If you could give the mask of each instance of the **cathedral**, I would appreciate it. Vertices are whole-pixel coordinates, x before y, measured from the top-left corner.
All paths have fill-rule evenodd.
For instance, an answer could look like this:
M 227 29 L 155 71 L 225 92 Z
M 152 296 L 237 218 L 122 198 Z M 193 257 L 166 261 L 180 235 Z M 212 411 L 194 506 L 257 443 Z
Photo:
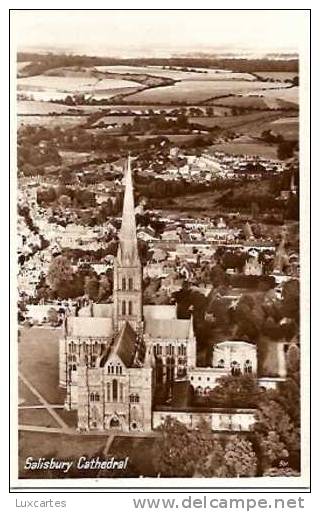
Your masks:
M 199 421 L 203 418 L 211 424 L 212 430 L 250 430 L 254 420 L 254 409 L 195 409 L 182 400 L 180 405 L 172 402 L 175 388 L 188 390 L 195 395 L 207 396 L 215 387 L 221 377 L 229 375 L 252 374 L 263 388 L 275 389 L 279 382 L 286 380 L 286 362 L 282 343 L 277 343 L 277 357 L 278 369 L 275 375 L 257 378 L 257 344 L 240 340 L 225 340 L 213 346 L 213 358 L 211 367 L 196 367 L 196 341 L 193 329 L 193 319 L 177 319 L 176 305 L 144 305 L 142 297 L 142 267 L 138 251 L 131 166 L 129 157 L 124 178 L 125 187 L 122 219 L 117 254 L 114 260 L 114 275 L 113 302 L 105 304 L 92 303 L 65 317 L 63 334 L 59 346 L 59 385 L 66 390 L 65 409 L 78 411 L 78 431 L 96 431 L 149 432 L 160 425 L 168 416 L 176 418 L 190 428 L 196 428 Z M 156 392 L 166 390 L 167 402 L 161 405 L 155 403 Z
M 160 386 L 179 380 L 186 380 L 189 371 L 196 366 L 196 342 L 193 330 L 193 319 L 177 319 L 175 305 L 143 305 L 142 296 L 142 267 L 138 251 L 131 166 L 129 157 L 125 177 L 125 187 L 122 218 L 117 255 L 114 261 L 114 276 L 113 303 L 103 304 L 91 304 L 66 317 L 63 336 L 60 341 L 59 350 L 59 385 L 66 389 L 65 407 L 69 410 L 78 410 L 78 431 L 97 430 L 148 431 L 152 430 L 152 410 L 155 391 Z

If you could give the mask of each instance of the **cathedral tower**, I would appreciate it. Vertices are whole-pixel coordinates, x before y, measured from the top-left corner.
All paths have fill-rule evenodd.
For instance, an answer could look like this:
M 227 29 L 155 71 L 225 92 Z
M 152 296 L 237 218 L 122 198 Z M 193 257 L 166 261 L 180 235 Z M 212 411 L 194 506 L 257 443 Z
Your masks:
M 114 263 L 114 321 L 116 330 L 120 329 L 126 320 L 136 329 L 140 326 L 142 319 L 142 269 L 139 257 L 136 230 L 132 177 L 130 156 L 129 155 L 125 177 L 125 189 L 123 205 L 122 223 L 119 235 L 119 242 L 117 256 Z

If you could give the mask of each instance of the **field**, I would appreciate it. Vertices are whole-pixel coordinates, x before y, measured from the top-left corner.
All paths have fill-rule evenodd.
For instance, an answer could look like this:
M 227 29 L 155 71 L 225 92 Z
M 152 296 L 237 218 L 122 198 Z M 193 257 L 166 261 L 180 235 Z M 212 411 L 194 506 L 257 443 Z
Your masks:
M 19 409 L 19 425 L 34 425 L 46 427 L 59 428 L 58 424 L 48 412 L 47 410 L 43 409 Z
M 271 79 L 276 81 L 280 81 L 291 80 L 295 77 L 299 75 L 297 72 L 292 72 L 272 71 L 262 72 L 258 71 L 260 72 L 254 72 L 255 75 L 264 79 Z
M 283 117 L 283 113 L 266 111 L 267 112 L 256 112 L 243 114 L 235 116 L 217 117 L 194 117 L 189 119 L 189 121 L 207 127 L 212 127 L 216 126 L 228 130 L 234 130 L 240 133 L 259 136 L 264 129 L 265 125 L 270 122 Z
M 101 122 L 107 125 L 111 124 L 115 124 L 119 126 L 125 124 L 132 124 L 135 117 L 136 116 L 125 116 L 127 115 L 115 116 L 117 115 L 110 116 L 107 115 L 100 118 L 94 123 L 93 122 L 92 127 L 99 126 Z
M 260 143 L 253 143 L 229 142 L 231 143 L 215 144 L 210 148 L 216 151 L 220 151 L 227 154 L 238 155 L 255 155 L 267 158 L 273 159 L 277 159 L 277 146 L 272 146 L 268 144 Z
M 64 404 L 64 391 L 58 388 L 58 348 L 59 339 L 62 334 L 61 329 L 52 329 L 31 327 L 33 328 L 21 328 L 21 339 L 19 343 L 19 368 L 22 373 L 47 401 L 53 404 Z
M 292 117 L 288 118 L 281 118 L 270 123 L 268 127 L 270 129 L 274 132 L 282 135 L 287 140 L 298 140 L 299 136 L 299 119 L 296 117 Z
M 130 92 L 130 90 L 139 90 L 142 86 L 137 82 L 129 80 L 114 79 L 110 78 L 101 79 L 91 76 L 48 76 L 46 74 L 20 78 L 17 79 L 17 88 L 18 92 L 31 96 L 36 100 L 43 100 L 48 101 L 52 100 L 62 99 L 69 94 L 84 94 L 96 97 L 104 98 L 108 98 L 124 92 Z
M 38 432 L 28 432 L 24 431 L 19 433 L 19 477 L 24 479 L 37 478 L 74 478 L 78 477 L 85 478 L 90 478 L 98 476 L 95 471 L 85 470 L 77 470 L 75 467 L 80 457 L 85 455 L 88 459 L 99 456 L 103 460 L 103 453 L 108 439 L 108 435 L 87 435 L 83 438 L 76 434 L 72 435 Z M 110 447 L 106 457 L 110 458 L 113 456 L 117 459 L 129 457 L 129 468 L 133 471 L 135 476 L 156 476 L 153 464 L 152 451 L 155 440 L 151 438 L 115 437 Z M 36 459 L 43 457 L 47 459 L 53 458 L 64 461 L 75 461 L 72 469 L 67 473 L 62 474 L 54 470 L 38 470 L 31 471 L 24 468 L 27 457 L 32 457 Z M 118 477 L 122 475 L 112 470 L 99 471 L 99 477 L 103 478 Z M 146 457 L 146 452 L 150 455 Z
M 70 126 L 83 124 L 85 122 L 85 118 L 82 116 L 73 116 L 75 115 L 70 116 L 66 115 L 53 116 L 39 115 L 41 116 L 33 115 L 19 115 L 17 118 L 17 124 L 18 128 L 23 125 L 33 125 L 50 127 L 57 126 Z
M 237 80 L 215 81 L 198 81 L 186 80 L 177 83 L 171 86 L 166 86 L 149 89 L 132 94 L 129 98 L 134 101 L 163 103 L 170 102 L 184 102 L 188 103 L 197 102 L 202 102 L 212 98 L 230 94 L 246 94 L 253 93 L 274 87 L 274 84 L 266 82 Z
M 19 474 L 20 478 L 46 478 L 50 475 L 51 478 L 62 477 L 53 471 L 36 471 L 24 470 L 25 461 L 27 457 L 32 457 L 35 459 L 42 457 L 49 458 L 53 457 L 59 460 L 76 460 L 81 456 L 92 457 L 102 452 L 109 436 L 101 436 L 88 435 L 80 441 L 78 434 L 70 435 L 39 432 L 27 432 L 23 431 L 19 433 Z M 88 477 L 90 476 L 90 472 L 87 471 Z
M 269 104 L 271 104 L 267 102 L 274 100 L 278 100 L 278 99 L 297 104 L 299 103 L 299 87 L 283 87 L 285 88 L 274 89 L 270 89 L 263 91 L 263 96 L 266 102 Z M 273 108 L 272 106 L 269 108 Z
M 239 73 L 226 70 L 199 68 L 191 68 L 196 70 L 194 71 L 184 71 L 181 69 L 164 69 L 160 66 L 116 66 L 98 66 L 94 68 L 101 72 L 117 73 L 124 74 L 147 74 L 153 76 L 169 78 L 179 81 L 184 80 L 204 81 L 213 80 L 255 80 L 255 77 L 248 73 Z
M 17 70 L 18 74 L 27 66 L 32 62 L 28 61 L 30 62 L 26 61 L 22 61 L 24 62 L 17 62 L 16 65 Z
M 67 114 L 75 114 L 88 115 L 91 113 L 102 110 L 106 107 L 91 105 L 71 106 L 60 104 L 55 103 L 47 101 L 40 101 L 19 100 L 17 103 L 17 115 L 32 115 Z

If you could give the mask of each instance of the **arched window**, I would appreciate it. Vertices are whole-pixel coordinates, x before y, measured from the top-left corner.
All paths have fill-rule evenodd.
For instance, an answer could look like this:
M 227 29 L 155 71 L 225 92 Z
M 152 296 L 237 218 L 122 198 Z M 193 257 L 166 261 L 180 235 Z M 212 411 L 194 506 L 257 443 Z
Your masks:
M 203 394 L 203 388 L 200 386 L 198 386 L 195 391 L 198 396 L 202 396 Z
M 121 375 L 122 373 L 122 368 L 120 364 L 118 363 L 115 368 L 115 372 L 117 375 Z
M 124 276 L 122 279 L 122 290 L 125 291 L 126 289 L 126 280 Z
M 128 285 L 129 291 L 132 291 L 133 289 L 133 278 L 130 277 L 128 281 Z
M 95 395 L 95 401 L 98 402 L 100 401 L 100 397 L 99 393 L 96 392 Z
M 224 359 L 220 359 L 218 363 L 218 368 L 223 368 L 225 367 L 225 363 Z
M 91 392 L 90 395 L 90 402 L 94 402 L 95 400 L 95 393 Z
M 126 302 L 124 301 L 122 301 L 122 315 L 126 315 Z
M 132 313 L 132 301 L 129 301 L 128 306 L 128 313 L 131 317 Z
M 110 402 L 111 400 L 111 396 L 110 389 L 111 387 L 109 381 L 107 384 L 107 402 Z
M 231 364 L 231 374 L 234 376 L 239 376 L 241 373 L 240 366 L 238 362 L 237 361 L 233 361 Z
M 123 394 L 124 388 L 124 387 L 123 383 L 120 383 L 120 402 L 123 402 L 124 392 Z
M 116 379 L 113 379 L 112 384 L 112 396 L 113 402 L 117 402 L 118 400 L 118 383 Z
M 244 372 L 249 374 L 252 373 L 252 362 L 250 360 L 246 360 L 244 366 Z

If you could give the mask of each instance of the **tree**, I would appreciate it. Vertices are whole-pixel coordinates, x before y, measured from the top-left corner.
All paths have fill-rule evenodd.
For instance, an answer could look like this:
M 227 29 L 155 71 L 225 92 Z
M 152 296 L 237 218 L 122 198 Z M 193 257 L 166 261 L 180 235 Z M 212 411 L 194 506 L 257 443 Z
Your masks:
M 52 290 L 58 293 L 57 294 L 61 296 L 65 295 L 66 289 L 71 285 L 73 278 L 73 271 L 72 266 L 68 259 L 63 256 L 58 256 L 52 260 L 49 268 L 46 280 Z
M 295 320 L 297 324 L 299 323 L 300 305 L 300 286 L 298 280 L 291 280 L 286 282 L 283 286 L 283 306 L 282 310 L 284 315 Z
M 257 405 L 261 392 L 260 388 L 257 386 L 255 378 L 249 375 L 233 376 L 231 375 L 222 377 L 217 380 L 217 385 L 210 393 L 210 402 L 216 407 L 254 407 Z
M 226 283 L 226 275 L 224 270 L 220 264 L 216 264 L 211 268 L 210 277 L 212 284 L 215 288 L 219 286 L 227 284 Z
M 99 288 L 98 296 L 98 300 L 102 302 L 108 299 L 111 293 L 111 284 L 109 279 L 108 276 L 104 275 L 100 277 Z
M 284 142 L 280 142 L 278 146 L 277 155 L 280 160 L 285 160 L 292 157 L 293 156 L 294 144 L 292 141 L 282 141 Z
M 200 424 L 198 430 L 188 430 L 186 426 L 171 417 L 167 417 L 163 425 L 159 426 L 160 437 L 155 444 L 154 451 L 154 457 L 155 467 L 157 471 L 161 476 L 172 477 L 191 477 L 202 471 L 201 466 L 208 456 L 214 452 L 218 454 L 219 464 L 220 466 L 223 455 L 220 444 L 214 437 L 207 424 L 204 422 Z
M 59 198 L 59 203 L 63 208 L 67 208 L 70 207 L 71 203 L 71 198 L 67 195 L 61 195 Z
M 256 476 L 257 470 L 257 458 L 251 442 L 245 438 L 238 435 L 230 437 L 225 447 L 224 460 L 225 477 L 252 477 Z
M 266 394 L 265 399 L 261 401 L 256 413 L 256 420 L 254 429 L 261 452 L 261 463 L 263 471 L 273 467 L 279 467 L 280 463 L 292 460 L 298 466 L 297 455 L 300 450 L 300 438 L 298 430 L 283 407 L 273 399 L 271 395 Z
M 235 320 L 238 326 L 238 331 L 240 335 L 249 337 L 249 339 L 254 340 L 260 335 L 265 319 L 265 312 L 263 308 L 262 301 L 264 294 L 258 292 L 254 294 L 244 294 L 240 299 L 235 310 L 234 315 Z
M 86 276 L 84 282 L 84 292 L 88 297 L 90 299 L 96 301 L 99 295 L 99 281 L 96 276 Z
M 290 467 L 289 467 L 287 463 L 282 462 L 279 466 L 280 467 L 274 467 L 267 470 L 263 473 L 263 476 L 276 477 L 295 477 L 300 475 L 300 472 L 295 470 Z
M 48 321 L 50 325 L 54 327 L 58 326 L 59 322 L 59 316 L 55 308 L 50 308 L 48 312 Z

